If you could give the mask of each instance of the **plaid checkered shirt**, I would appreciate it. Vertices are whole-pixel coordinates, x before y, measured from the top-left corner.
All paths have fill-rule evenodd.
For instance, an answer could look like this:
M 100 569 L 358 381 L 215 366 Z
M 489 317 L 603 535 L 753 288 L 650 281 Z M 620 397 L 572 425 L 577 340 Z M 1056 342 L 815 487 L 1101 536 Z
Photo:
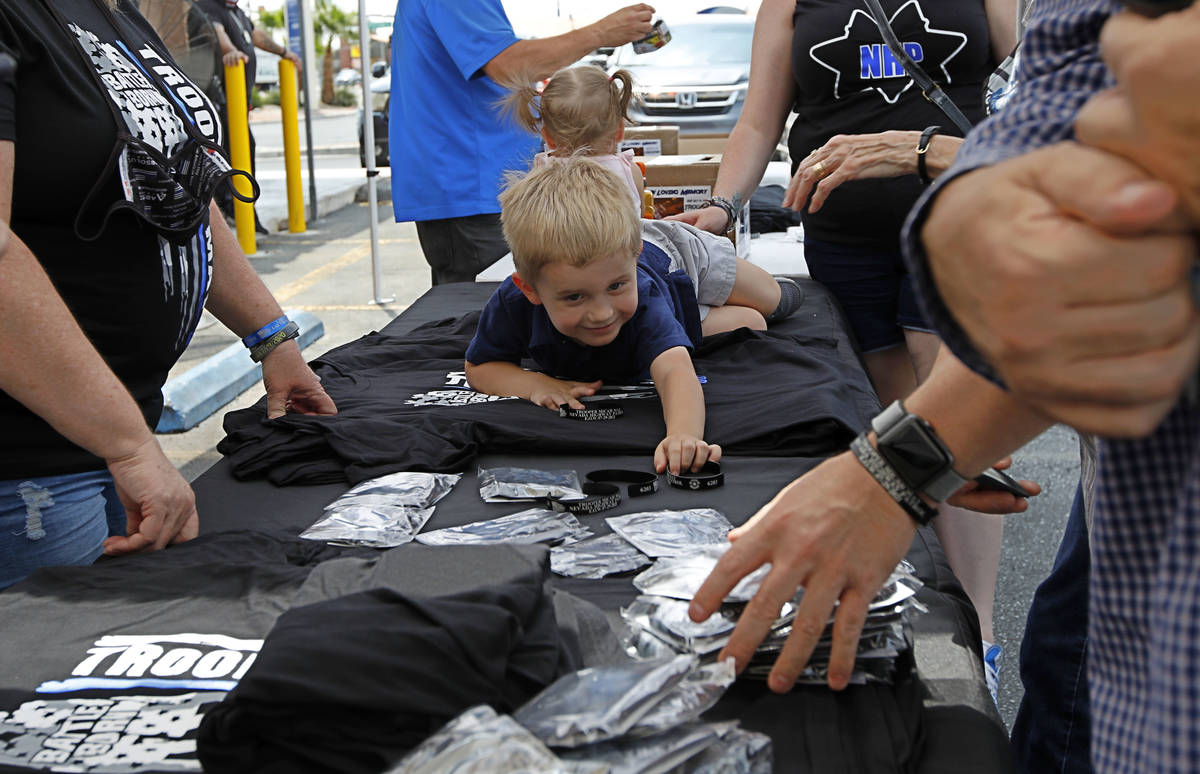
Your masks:
M 1092 722 L 1092 758 L 1098 773 L 1200 772 L 1200 406 L 1185 396 L 1151 436 L 1138 441 L 1100 441 L 1092 533 L 1092 574 L 1090 579 L 1088 665 Z M 1078 108 L 1094 93 L 1113 84 L 1097 50 L 1101 26 L 1118 5 L 1104 0 L 1039 0 L 1023 42 L 1017 77 L 1020 86 L 1004 108 L 973 131 L 958 155 L 954 166 L 938 179 L 910 216 L 904 236 L 906 258 L 927 312 L 952 350 L 980 374 L 995 378 L 938 297 L 917 237 L 932 200 L 947 181 L 969 170 L 1072 137 L 1072 122 Z

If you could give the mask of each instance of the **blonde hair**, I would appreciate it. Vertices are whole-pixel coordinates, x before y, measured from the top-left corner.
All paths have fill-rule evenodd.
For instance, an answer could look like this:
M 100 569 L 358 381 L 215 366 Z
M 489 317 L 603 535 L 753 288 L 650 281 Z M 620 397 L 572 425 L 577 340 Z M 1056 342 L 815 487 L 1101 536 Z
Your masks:
M 610 153 L 614 151 L 618 132 L 628 119 L 628 107 L 632 97 L 633 79 L 629 72 L 618 69 L 611 77 L 596 65 L 564 68 L 552 75 L 540 96 L 531 83 L 514 86 L 502 103 L 502 109 L 528 131 L 535 133 L 543 129 L 554 145 L 555 155 L 564 156 L 584 149 L 591 154 Z
M 540 166 L 526 173 L 508 173 L 506 187 L 499 197 L 503 232 L 512 251 L 515 269 L 528 282 L 535 282 L 542 267 L 555 262 L 581 267 L 596 259 L 623 253 L 635 258 L 641 251 L 641 228 L 637 213 L 630 207 L 627 185 L 613 173 L 579 152 L 557 163 Z

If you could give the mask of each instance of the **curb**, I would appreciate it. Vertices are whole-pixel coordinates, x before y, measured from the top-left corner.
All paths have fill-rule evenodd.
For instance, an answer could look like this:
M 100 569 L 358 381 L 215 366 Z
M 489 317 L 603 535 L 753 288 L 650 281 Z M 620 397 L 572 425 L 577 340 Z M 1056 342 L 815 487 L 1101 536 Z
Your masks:
M 164 407 L 154 432 L 162 434 L 183 432 L 192 428 L 261 380 L 261 365 L 252 361 L 246 348 L 239 340 L 165 384 L 163 388 Z M 324 335 L 324 324 L 311 312 L 291 310 L 287 312 L 288 317 L 299 325 L 301 332 L 298 340 L 301 350 Z
M 367 202 L 368 196 L 368 183 L 364 182 L 333 192 L 318 196 L 317 205 L 317 219 L 325 217 L 351 204 Z M 288 233 L 289 225 L 286 208 L 282 212 L 272 215 L 259 212 L 259 217 L 273 234 Z M 391 185 L 390 178 L 377 178 L 375 182 L 376 186 L 377 203 L 391 202 Z
M 358 156 L 360 152 L 359 144 L 343 144 L 341 145 L 328 145 L 313 147 L 312 152 L 314 156 L 337 155 L 353 155 Z M 260 147 L 256 147 L 255 158 L 283 158 L 285 149 L 278 147 Z M 301 155 L 302 161 L 306 152 L 302 150 Z

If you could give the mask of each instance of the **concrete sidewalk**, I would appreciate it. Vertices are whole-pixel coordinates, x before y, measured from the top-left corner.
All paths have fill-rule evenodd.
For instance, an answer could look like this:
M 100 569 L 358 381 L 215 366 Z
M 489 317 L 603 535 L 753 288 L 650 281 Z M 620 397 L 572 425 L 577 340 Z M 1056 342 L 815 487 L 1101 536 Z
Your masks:
M 358 109 L 322 106 L 313 114 L 313 165 L 315 170 L 317 220 L 323 218 L 356 201 L 367 201 L 367 172 L 361 165 L 357 140 Z M 256 178 L 260 186 L 260 196 L 255 209 L 262 223 L 271 233 L 286 232 L 288 228 L 288 205 L 281 116 L 279 106 L 266 106 L 252 111 L 250 123 L 256 142 Z M 304 116 L 301 110 L 299 123 L 301 190 L 305 203 L 305 219 L 312 219 Z M 380 168 L 376 183 L 378 201 L 390 201 L 390 168 Z

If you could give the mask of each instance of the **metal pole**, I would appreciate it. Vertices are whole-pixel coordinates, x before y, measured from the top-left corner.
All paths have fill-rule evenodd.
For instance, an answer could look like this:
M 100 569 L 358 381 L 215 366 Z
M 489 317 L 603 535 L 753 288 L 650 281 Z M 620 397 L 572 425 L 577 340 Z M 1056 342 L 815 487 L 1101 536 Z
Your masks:
M 376 167 L 374 126 L 370 87 L 370 36 L 365 4 L 366 0 L 358 0 L 360 67 L 361 74 L 364 156 L 368 203 L 374 303 L 383 304 L 393 301 L 394 297 L 381 297 L 381 269 L 378 252 L 377 200 L 376 182 L 378 171 Z
M 294 4 L 299 18 L 299 27 L 301 52 L 299 52 L 304 65 L 304 75 L 302 81 L 304 100 L 305 126 L 309 192 L 309 222 L 315 222 L 318 217 L 318 204 L 315 173 L 310 83 L 313 70 L 311 63 L 315 55 L 309 56 L 313 50 L 310 39 L 312 29 L 306 13 L 306 3 L 302 0 Z

